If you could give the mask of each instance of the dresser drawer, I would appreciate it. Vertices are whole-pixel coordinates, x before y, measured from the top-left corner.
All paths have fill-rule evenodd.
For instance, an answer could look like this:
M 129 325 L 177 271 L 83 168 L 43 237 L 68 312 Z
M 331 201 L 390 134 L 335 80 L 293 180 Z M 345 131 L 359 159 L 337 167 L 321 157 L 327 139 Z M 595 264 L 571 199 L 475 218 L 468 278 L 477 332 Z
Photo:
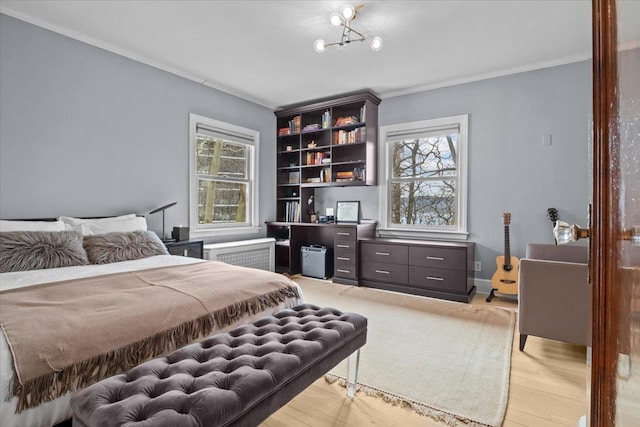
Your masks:
M 351 279 L 357 279 L 357 268 L 355 264 L 345 263 L 336 259 L 335 264 L 334 271 L 334 276 L 339 277 Z
M 356 257 L 355 253 L 340 253 L 336 252 L 335 255 L 335 262 L 337 266 L 339 262 L 340 264 L 347 266 L 355 266 L 356 264 Z
M 415 246 L 409 248 L 409 264 L 416 266 L 430 267 L 461 270 L 467 271 L 467 255 L 466 250 L 460 249 L 433 247 L 419 247 Z
M 355 254 L 357 245 L 357 241 L 355 240 L 351 241 L 347 240 L 336 239 L 334 243 L 334 250 L 336 255 L 351 254 Z
M 355 241 L 357 237 L 357 232 L 356 228 L 348 227 L 337 227 L 334 236 L 336 240 L 348 240 Z
M 384 263 L 372 261 L 363 261 L 361 264 L 361 270 L 360 274 L 363 279 L 375 280 L 376 281 L 392 283 L 407 283 L 408 279 L 408 266 L 400 264 Z
M 365 262 L 381 262 L 386 263 L 407 264 L 408 251 L 408 247 L 403 245 L 396 245 L 380 244 L 365 242 L 361 242 L 361 259 Z
M 466 271 L 458 270 L 433 268 L 414 266 L 409 266 L 409 282 L 412 286 L 461 293 L 467 293 L 467 275 Z

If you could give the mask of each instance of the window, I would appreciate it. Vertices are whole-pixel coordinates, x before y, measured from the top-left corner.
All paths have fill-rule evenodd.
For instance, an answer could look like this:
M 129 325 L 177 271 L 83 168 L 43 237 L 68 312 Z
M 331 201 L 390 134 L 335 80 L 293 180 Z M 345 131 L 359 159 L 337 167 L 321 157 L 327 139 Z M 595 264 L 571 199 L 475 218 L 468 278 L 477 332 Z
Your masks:
M 381 189 L 381 235 L 411 237 L 418 233 L 426 237 L 440 237 L 464 239 L 467 235 L 466 212 L 467 137 L 468 115 L 450 117 L 381 127 L 381 170 L 383 174 Z
M 193 114 L 190 114 L 190 226 L 192 234 L 198 235 L 235 233 L 240 232 L 258 232 L 257 167 L 259 132 Z

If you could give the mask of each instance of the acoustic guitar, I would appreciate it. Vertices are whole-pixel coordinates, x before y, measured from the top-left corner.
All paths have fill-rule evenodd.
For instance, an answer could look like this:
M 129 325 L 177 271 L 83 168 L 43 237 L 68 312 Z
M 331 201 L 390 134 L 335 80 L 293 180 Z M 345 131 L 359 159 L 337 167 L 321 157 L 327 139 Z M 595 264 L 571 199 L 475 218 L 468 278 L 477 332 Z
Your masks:
M 510 255 L 510 245 L 509 228 L 511 220 L 511 215 L 508 211 L 503 214 L 504 236 L 504 254 L 496 257 L 497 268 L 492 278 L 492 289 L 490 294 L 486 301 L 490 302 L 493 298 L 496 291 L 505 294 L 518 295 L 518 279 L 519 259 Z

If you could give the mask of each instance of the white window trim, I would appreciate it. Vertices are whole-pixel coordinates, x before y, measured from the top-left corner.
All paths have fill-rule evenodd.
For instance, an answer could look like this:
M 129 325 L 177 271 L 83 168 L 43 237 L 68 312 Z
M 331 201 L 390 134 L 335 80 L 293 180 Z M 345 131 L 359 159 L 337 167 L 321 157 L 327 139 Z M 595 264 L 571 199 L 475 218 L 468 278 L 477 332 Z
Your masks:
M 430 239 L 466 240 L 469 234 L 467 230 L 467 201 L 468 197 L 467 188 L 468 164 L 468 114 L 385 126 L 380 126 L 379 153 L 379 168 L 381 172 L 380 195 L 380 209 L 379 213 L 380 223 L 378 233 L 383 237 L 421 238 Z M 459 128 L 457 185 L 458 198 L 457 215 L 457 227 L 449 229 L 444 228 L 426 228 L 418 226 L 406 226 L 398 227 L 390 224 L 388 201 L 388 179 L 392 170 L 388 161 L 389 153 L 389 144 L 386 136 L 400 131 L 425 130 L 432 128 L 440 128 L 456 124 Z
M 259 224 L 259 140 L 260 132 L 195 114 L 189 113 L 189 122 L 189 211 L 190 238 L 200 238 L 210 236 L 220 236 L 238 234 L 260 233 L 261 228 Z M 253 140 L 253 147 L 250 151 L 249 166 L 251 176 L 248 195 L 251 201 L 251 207 L 248 213 L 248 222 L 235 226 L 231 224 L 221 224 L 217 226 L 199 226 L 197 221 L 198 209 L 198 186 L 196 172 L 196 132 L 197 124 L 249 137 Z

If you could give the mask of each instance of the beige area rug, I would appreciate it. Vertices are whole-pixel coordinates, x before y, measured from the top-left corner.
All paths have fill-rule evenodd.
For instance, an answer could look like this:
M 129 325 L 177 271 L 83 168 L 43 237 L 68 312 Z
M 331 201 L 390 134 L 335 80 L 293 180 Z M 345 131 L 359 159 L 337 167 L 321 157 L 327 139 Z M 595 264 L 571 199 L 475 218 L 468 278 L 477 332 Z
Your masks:
M 498 308 L 480 307 L 359 287 L 345 286 L 298 276 L 292 278 L 302 287 L 305 301 L 316 305 L 333 307 L 339 310 L 360 313 L 368 318 L 368 343 L 362 348 L 358 375 L 359 391 L 379 396 L 392 403 L 410 407 L 419 413 L 451 425 L 480 426 L 501 426 L 504 418 L 508 396 L 512 343 L 515 323 L 515 312 Z M 346 375 L 346 360 L 327 374 L 327 381 L 339 380 L 344 386 Z

